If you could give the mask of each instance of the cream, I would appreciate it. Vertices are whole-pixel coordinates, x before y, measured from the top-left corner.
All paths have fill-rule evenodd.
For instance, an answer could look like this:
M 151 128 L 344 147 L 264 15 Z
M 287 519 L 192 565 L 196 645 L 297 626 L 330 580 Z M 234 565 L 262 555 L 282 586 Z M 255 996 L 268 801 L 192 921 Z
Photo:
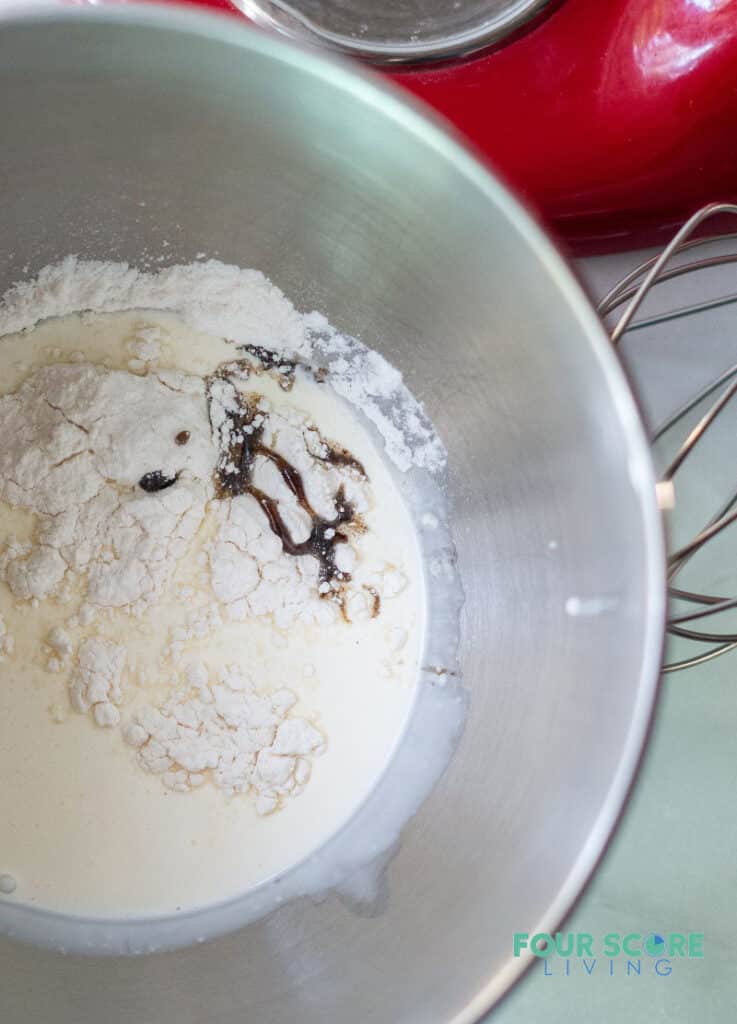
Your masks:
M 0 872 L 13 878 L 17 888 L 2 898 L 68 913 L 105 917 L 170 914 L 232 898 L 291 868 L 328 840 L 367 798 L 398 744 L 412 708 L 424 637 L 425 594 L 414 524 L 383 459 L 353 411 L 327 387 L 301 373 L 290 393 L 263 373 L 253 383 L 274 405 L 308 413 L 323 435 L 343 445 L 363 464 L 370 484 L 369 506 L 363 515 L 367 529 L 357 546 L 359 565 L 384 567 L 387 580 L 379 615 L 348 623 L 340 615 L 331 625 L 296 623 L 282 629 L 270 619 L 250 616 L 205 629 L 205 636 L 177 639 L 205 586 L 208 547 L 219 525 L 211 506 L 178 564 L 173 580 L 140 617 L 104 612 L 86 624 L 80 615 L 72 630 L 78 641 L 95 634 L 126 649 L 126 666 L 119 712 L 124 724 L 143 706 L 159 703 L 191 662 L 204 662 L 213 672 L 232 664 L 246 668 L 259 693 L 287 689 L 298 699 L 290 714 L 308 721 L 325 737 L 325 752 L 310 759 L 311 776 L 301 792 L 264 817 L 247 793 L 229 797 L 208 781 L 189 792 L 176 792 L 142 769 L 135 751 L 116 729 L 104 728 L 71 708 L 64 670 L 49 671 L 50 662 L 60 659 L 46 641 L 72 618 L 81 593 L 73 587 L 66 603 L 45 599 L 36 606 L 18 601 L 6 585 L 0 585 L 0 614 L 16 646 L 0 667 L 0 817 L 4 823 Z M 0 347 L 4 394 L 14 391 L 40 366 L 83 361 L 140 375 L 166 369 L 204 378 L 235 353 L 232 344 L 187 327 L 173 314 L 136 312 L 52 319 L 23 334 L 3 338 Z M 0 541 L 12 533 L 22 540 L 32 537 L 33 516 L 0 504 Z M 398 587 L 388 582 L 392 573 L 401 581 Z

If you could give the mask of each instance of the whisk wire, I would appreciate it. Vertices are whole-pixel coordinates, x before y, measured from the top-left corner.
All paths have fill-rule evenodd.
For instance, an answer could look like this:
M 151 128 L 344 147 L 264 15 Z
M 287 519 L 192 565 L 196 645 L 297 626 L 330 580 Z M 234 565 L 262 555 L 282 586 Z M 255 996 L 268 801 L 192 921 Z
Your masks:
M 621 297 L 623 292 L 635 281 L 654 265 L 660 256 L 656 255 L 645 260 L 617 282 L 604 297 L 600 302 L 598 308 L 602 316 L 608 315 L 615 308 L 624 301 Z M 737 231 L 712 235 L 683 241 L 678 248 L 678 253 L 681 254 L 702 246 L 737 240 Z M 699 261 L 685 265 L 697 269 Z M 628 329 L 634 329 L 638 324 L 634 324 Z M 727 204 L 714 204 L 720 207 Z M 704 216 L 699 222 L 703 222 Z M 708 207 L 703 210 L 708 211 Z
M 653 288 L 684 275 L 721 265 L 737 263 L 737 253 L 729 251 L 712 256 L 696 257 L 674 266 L 667 266 L 673 259 L 703 246 L 736 241 L 737 232 L 694 238 L 690 237 L 707 220 L 718 215 L 737 215 L 737 205 L 729 203 L 712 203 L 695 212 L 659 254 L 644 261 L 621 279 L 599 303 L 599 313 L 604 319 L 621 306 L 626 307 L 610 334 L 613 345 L 618 345 L 625 333 L 670 322 L 674 320 L 737 303 L 737 293 L 705 300 L 635 320 L 636 315 Z M 674 600 L 691 604 L 691 610 L 670 613 L 666 627 L 670 634 L 692 643 L 711 645 L 708 650 L 664 665 L 663 672 L 675 672 L 701 665 L 737 648 L 737 633 L 719 632 L 688 628 L 685 624 L 702 620 L 737 608 L 737 597 L 724 597 L 676 587 L 672 583 L 689 561 L 708 543 L 737 521 L 737 489 L 721 507 L 691 539 L 668 557 L 669 596 Z M 684 439 L 662 477 L 663 482 L 671 482 L 717 418 L 737 395 L 737 362 L 695 395 L 663 423 L 653 435 L 654 444 L 704 402 L 720 392 Z
M 726 203 L 712 203 L 695 212 L 679 230 L 671 241 L 664 249 L 650 264 L 641 283 L 635 292 L 622 316 L 611 333 L 611 341 L 616 346 L 632 321 L 638 310 L 666 266 L 676 253 L 682 249 L 683 245 L 704 221 L 719 214 L 737 215 L 737 205 Z

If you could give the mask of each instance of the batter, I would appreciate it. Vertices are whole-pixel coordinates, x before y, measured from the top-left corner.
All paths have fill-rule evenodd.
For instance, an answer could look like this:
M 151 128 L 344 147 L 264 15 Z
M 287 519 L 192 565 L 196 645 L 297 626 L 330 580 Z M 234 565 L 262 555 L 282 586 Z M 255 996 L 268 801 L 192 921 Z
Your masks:
M 0 551 L 0 817 L 4 823 L 0 853 L 1 897 L 67 913 L 106 917 L 166 915 L 235 897 L 293 866 L 337 831 L 371 791 L 400 739 L 413 703 L 424 630 L 424 585 L 413 524 L 383 459 L 353 412 L 323 380 L 319 367 L 300 367 L 260 346 L 241 347 L 190 327 L 174 314 L 143 312 L 67 315 L 0 341 Z

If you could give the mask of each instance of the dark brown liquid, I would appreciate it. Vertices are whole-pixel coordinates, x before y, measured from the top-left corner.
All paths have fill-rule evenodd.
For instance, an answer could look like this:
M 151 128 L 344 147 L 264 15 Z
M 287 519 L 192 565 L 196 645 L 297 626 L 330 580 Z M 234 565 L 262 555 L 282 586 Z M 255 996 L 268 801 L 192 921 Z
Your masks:
M 326 442 L 327 451 L 327 455 L 314 455 L 317 459 L 328 463 L 337 467 L 345 467 L 353 470 L 363 479 L 367 479 L 367 474 L 361 462 L 357 459 L 347 450 L 339 446 L 330 444 Z
M 244 344 L 237 347 L 241 350 L 248 353 L 259 361 L 264 370 L 273 371 L 276 375 L 280 385 L 286 391 L 291 390 L 294 382 L 296 362 L 286 359 L 275 352 L 261 346 Z
M 178 473 L 171 477 L 167 476 L 160 470 L 145 473 L 138 482 L 140 487 L 148 493 L 154 493 L 168 488 L 174 485 L 177 481 L 179 477 Z
M 336 517 L 331 520 L 325 520 L 312 514 L 312 527 L 309 537 L 303 542 L 295 543 L 281 517 L 277 501 L 251 485 L 248 491 L 257 501 L 267 516 L 272 531 L 280 538 L 285 552 L 291 556 L 311 555 L 318 560 L 320 582 L 345 581 L 350 580 L 350 574 L 339 570 L 335 563 L 336 544 L 347 542 L 348 538 L 338 530 L 340 526 L 353 523 L 355 512 L 351 504 L 345 500 L 342 486 L 336 494 Z M 307 512 L 309 507 L 300 502 Z
M 227 411 L 230 443 L 226 451 L 221 451 L 215 475 L 216 495 L 222 499 L 248 494 L 254 497 L 266 515 L 271 529 L 279 537 L 286 553 L 293 556 L 310 555 L 318 560 L 320 582 L 347 581 L 351 576 L 337 568 L 335 558 L 337 545 L 349 540 L 339 528 L 349 525 L 360 528 L 361 524 L 351 503 L 346 498 L 342 485 L 334 496 L 336 511 L 334 519 L 327 520 L 318 515 L 310 504 L 300 472 L 281 455 L 262 443 L 263 427 L 254 425 L 260 395 L 244 395 L 234 388 L 238 407 Z M 307 540 L 298 543 L 293 540 L 282 518 L 277 501 L 253 485 L 252 480 L 256 456 L 268 458 L 277 468 L 284 482 L 313 523 Z M 351 468 L 365 478 L 365 470 L 358 460 L 341 448 L 328 446 L 328 453 L 322 461 Z M 228 367 L 223 367 L 207 380 L 208 405 L 212 402 L 212 383 L 218 379 L 229 381 Z
M 189 431 L 183 430 L 177 434 L 175 438 L 175 442 L 178 446 L 182 446 L 186 445 L 189 441 L 191 436 Z

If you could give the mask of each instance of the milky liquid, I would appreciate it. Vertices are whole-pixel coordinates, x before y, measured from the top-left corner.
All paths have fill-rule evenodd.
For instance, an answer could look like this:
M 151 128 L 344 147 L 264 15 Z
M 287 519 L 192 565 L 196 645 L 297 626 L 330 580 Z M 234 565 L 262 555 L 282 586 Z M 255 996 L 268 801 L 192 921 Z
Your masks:
M 290 688 L 300 699 L 292 713 L 311 719 L 327 738 L 327 751 L 312 761 L 312 776 L 304 792 L 269 817 L 258 816 L 251 794 L 228 797 L 209 783 L 191 793 L 174 793 L 142 769 L 117 729 L 104 729 L 69 707 L 65 674 L 49 673 L 42 641 L 53 626 L 63 624 L 73 609 L 47 600 L 35 609 L 17 602 L 4 583 L 0 583 L 0 612 L 15 640 L 15 654 L 0 665 L 0 873 L 16 880 L 16 890 L 0 899 L 72 914 L 105 917 L 164 915 L 227 900 L 292 867 L 325 842 L 346 821 L 372 790 L 402 735 L 414 701 L 424 633 L 425 597 L 418 547 L 412 521 L 387 468 L 354 412 L 324 386 L 301 378 L 288 395 L 263 375 L 256 388 L 276 403 L 289 403 L 310 414 L 323 435 L 348 448 L 365 466 L 374 497 L 360 549 L 362 556 L 399 565 L 409 582 L 404 592 L 382 604 L 380 616 L 364 623 L 279 630 L 262 620 L 228 624 L 204 640 L 188 644 L 187 653 L 213 666 L 241 663 L 261 689 Z M 188 329 L 174 315 L 137 312 L 47 321 L 26 334 L 0 340 L 0 377 L 3 393 L 14 391 L 39 365 L 81 359 L 114 368 L 128 368 L 126 342 L 142 327 L 159 327 L 164 341 L 156 366 L 205 375 L 237 353 L 227 342 Z M 124 722 L 138 705 L 159 703 L 168 685 L 160 664 L 171 626 L 182 622 L 183 604 L 172 592 L 138 619 L 119 614 L 102 626 L 96 622 L 87 632 L 104 634 L 127 647 L 129 667 L 146 672 L 144 687 L 128 682 L 122 713 Z M 0 502 L 0 538 L 31 535 L 33 518 Z M 187 560 L 180 566 L 173 589 L 189 582 L 195 572 L 194 556 L 209 530 L 207 518 Z M 408 636 L 403 648 L 394 650 L 400 630 Z

